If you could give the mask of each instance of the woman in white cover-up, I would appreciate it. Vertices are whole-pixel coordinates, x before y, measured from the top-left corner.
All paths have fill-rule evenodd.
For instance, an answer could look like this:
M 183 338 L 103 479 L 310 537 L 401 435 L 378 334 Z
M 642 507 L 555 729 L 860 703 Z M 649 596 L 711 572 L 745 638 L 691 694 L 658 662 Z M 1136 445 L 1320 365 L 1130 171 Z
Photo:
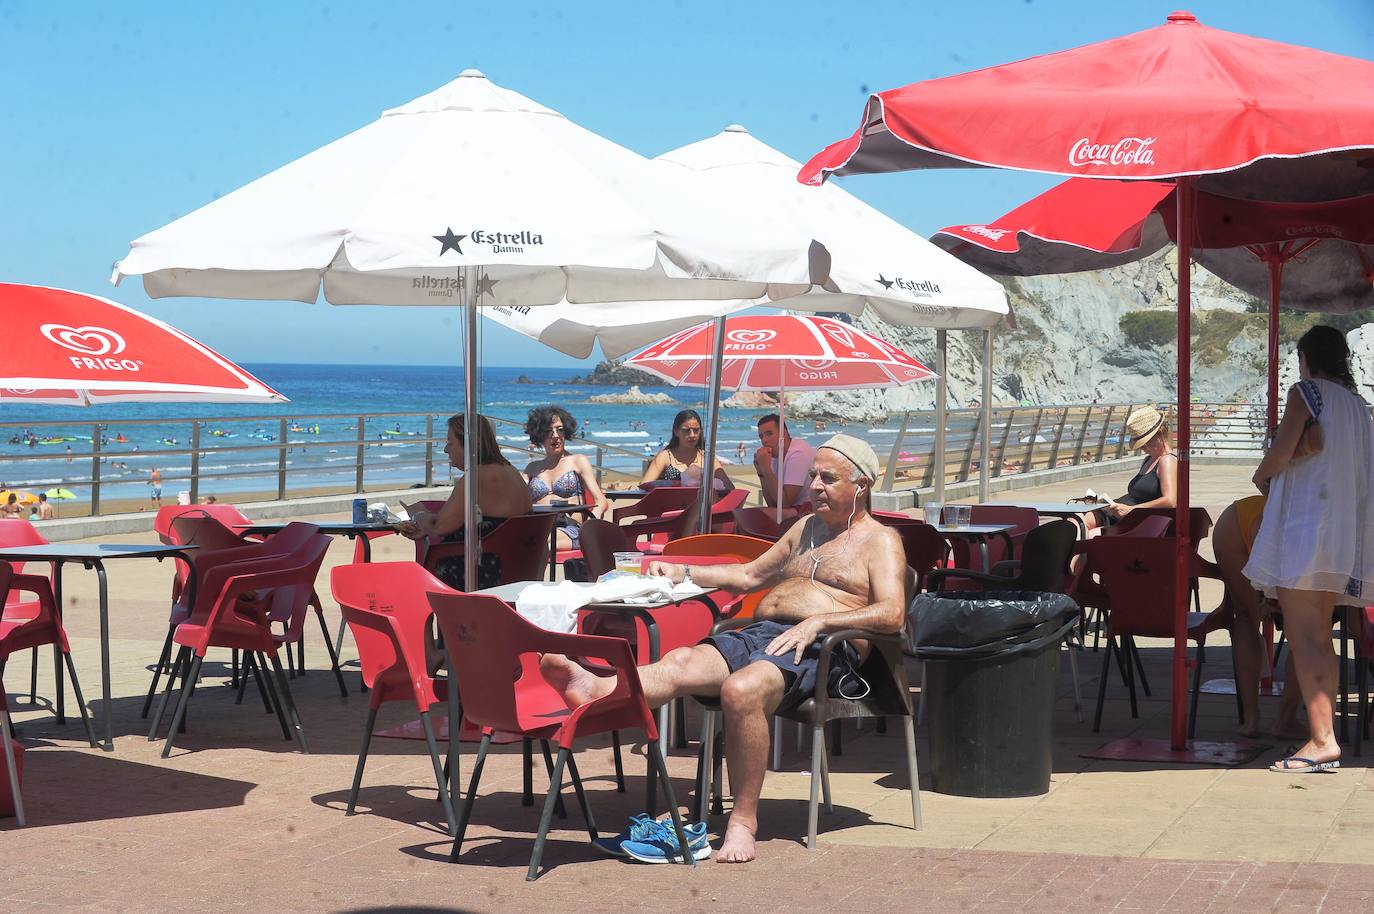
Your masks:
M 1254 586 L 1279 603 L 1308 715 L 1309 741 L 1270 769 L 1283 772 L 1313 772 L 1338 767 L 1341 752 L 1333 731 L 1333 709 L 1338 667 L 1331 636 L 1332 613 L 1335 606 L 1364 606 L 1374 594 L 1374 493 L 1374 427 L 1368 406 L 1357 393 L 1349 365 L 1349 348 L 1341 332 L 1327 326 L 1315 326 L 1298 342 L 1300 382 L 1291 388 L 1275 440 L 1253 477 L 1256 485 L 1268 495 L 1261 526 L 1244 573 Z

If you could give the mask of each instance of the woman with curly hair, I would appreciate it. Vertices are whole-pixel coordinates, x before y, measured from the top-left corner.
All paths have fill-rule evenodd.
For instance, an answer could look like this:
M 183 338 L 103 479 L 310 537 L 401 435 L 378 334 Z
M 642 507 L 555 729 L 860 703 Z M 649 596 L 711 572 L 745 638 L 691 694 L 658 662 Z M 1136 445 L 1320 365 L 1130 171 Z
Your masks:
M 567 452 L 567 441 L 576 436 L 577 424 L 572 415 L 562 407 L 549 405 L 535 408 L 528 415 L 525 431 L 532 445 L 544 447 L 545 456 L 530 463 L 525 470 L 529 494 L 534 504 L 550 504 L 556 501 L 582 504 L 590 495 L 593 514 L 600 518 L 610 504 L 597 482 L 594 469 L 586 456 Z M 559 549 L 580 549 L 580 530 L 576 521 L 567 515 L 559 515 L 557 541 Z
M 1307 773 L 1338 768 L 1341 752 L 1333 730 L 1333 706 L 1339 666 L 1332 642 L 1332 617 L 1335 606 L 1365 606 L 1374 592 L 1374 438 L 1369 405 L 1358 395 L 1349 364 L 1349 348 L 1343 335 L 1331 326 L 1317 325 L 1305 333 L 1298 342 L 1300 381 L 1291 388 L 1275 439 L 1252 478 L 1258 489 L 1268 496 L 1250 557 L 1242 572 L 1253 586 L 1278 602 L 1308 717 L 1309 738 L 1270 769 L 1285 773 Z

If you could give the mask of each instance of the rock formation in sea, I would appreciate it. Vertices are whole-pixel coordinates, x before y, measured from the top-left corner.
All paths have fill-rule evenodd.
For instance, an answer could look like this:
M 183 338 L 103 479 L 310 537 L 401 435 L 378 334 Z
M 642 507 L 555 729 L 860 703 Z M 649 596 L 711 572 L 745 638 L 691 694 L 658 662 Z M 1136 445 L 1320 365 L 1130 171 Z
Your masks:
M 650 374 L 624 365 L 618 360 L 607 360 L 597 364 L 592 371 L 583 376 L 574 376 L 563 383 L 575 385 L 625 386 L 632 385 L 662 386 L 664 383 L 662 379 Z
M 777 409 L 777 398 L 765 391 L 754 391 L 744 390 L 737 391 L 727 398 L 722 400 L 721 405 L 725 408 L 751 409 L 755 410 L 764 409 Z
M 625 393 L 596 394 L 587 398 L 589 402 L 607 404 L 641 405 L 656 404 L 671 404 L 677 402 L 669 395 L 662 393 L 644 393 L 638 385 L 631 385 Z

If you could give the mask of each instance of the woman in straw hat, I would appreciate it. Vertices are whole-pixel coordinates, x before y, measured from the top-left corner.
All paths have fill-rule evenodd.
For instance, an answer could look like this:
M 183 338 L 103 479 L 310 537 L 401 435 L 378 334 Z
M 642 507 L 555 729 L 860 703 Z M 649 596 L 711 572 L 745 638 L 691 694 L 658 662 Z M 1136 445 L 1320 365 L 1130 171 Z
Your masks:
M 1333 706 L 1339 666 L 1332 644 L 1332 614 L 1336 606 L 1363 607 L 1374 589 L 1374 471 L 1374 428 L 1368 406 L 1358 393 L 1349 365 L 1349 349 L 1343 334 L 1331 327 L 1316 325 L 1298 341 L 1300 382 L 1291 388 L 1275 439 L 1253 476 L 1254 484 L 1268 496 L 1250 557 L 1242 572 L 1253 586 L 1278 601 L 1308 717 L 1309 739 L 1270 769 L 1281 773 L 1308 773 L 1338 768 L 1341 751 L 1333 731 Z
M 1134 450 L 1143 450 L 1146 455 L 1140 469 L 1130 482 L 1125 495 L 1086 516 L 1085 521 L 1089 531 L 1114 525 L 1136 508 L 1171 508 L 1175 506 L 1177 470 L 1177 460 L 1171 448 L 1168 424 L 1163 414 L 1153 406 L 1145 405 L 1134 410 L 1127 416 L 1126 427 L 1130 447 Z

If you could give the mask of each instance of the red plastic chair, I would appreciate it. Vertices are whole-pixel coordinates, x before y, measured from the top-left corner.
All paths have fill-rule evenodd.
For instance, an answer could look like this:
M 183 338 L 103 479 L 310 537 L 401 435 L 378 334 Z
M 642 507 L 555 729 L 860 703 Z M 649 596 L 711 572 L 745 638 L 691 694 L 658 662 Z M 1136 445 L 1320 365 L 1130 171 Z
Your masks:
M 1007 538 L 999 535 L 987 540 L 988 569 L 1003 561 L 1015 559 L 1021 545 L 1029 532 L 1039 526 L 1039 515 L 1034 509 L 1014 506 L 982 505 L 972 505 L 970 513 L 970 524 L 1010 524 L 1014 528 L 1006 533 L 1012 547 L 1008 550 Z M 954 536 L 950 541 L 953 567 L 979 572 L 985 572 L 981 556 L 981 549 L 976 550 L 968 540 Z M 951 579 L 946 590 L 977 589 L 976 585 L 957 579 Z
M 4 607 L 0 615 L 0 692 L 3 692 L 3 673 L 9 658 L 15 651 L 52 644 L 60 654 L 68 672 L 87 737 L 92 748 L 97 745 L 70 652 L 69 643 L 56 606 L 49 579 L 41 575 L 17 574 L 7 562 L 0 562 L 0 606 Z M 23 610 L 10 611 L 8 599 L 19 592 L 34 594 L 35 600 L 14 603 Z M 0 739 L 9 739 L 9 731 L 0 731 Z M 30 611 L 31 605 L 38 608 Z
M 531 514 L 508 518 L 482 539 L 482 553 L 497 555 L 502 563 L 498 584 L 543 579 L 548 562 L 550 537 L 556 517 L 549 514 Z M 465 542 L 446 542 L 425 545 L 419 564 L 434 575 L 441 559 L 464 556 Z
M 742 508 L 750 493 L 746 489 L 736 488 L 722 494 L 713 501 L 711 512 L 711 532 L 721 534 L 732 534 L 737 532 L 734 517 L 734 511 Z
M 196 505 L 168 505 L 159 508 L 154 518 L 154 530 L 164 544 L 173 544 L 171 537 L 172 522 L 178 517 L 185 515 L 211 517 L 232 530 L 236 524 L 243 525 L 252 523 L 235 505 L 222 503 Z
M 950 552 L 950 545 L 934 528 L 918 518 L 884 512 L 874 512 L 874 517 L 881 523 L 895 530 L 901 539 L 907 565 L 916 576 L 915 586 L 918 593 L 927 590 L 927 579 L 931 572 L 945 564 Z
M 697 528 L 700 507 L 694 502 L 685 509 L 666 513 L 657 517 L 644 518 L 621 525 L 621 529 L 637 551 L 655 554 L 661 552 L 665 545 L 674 540 L 694 534 Z
M 691 566 L 694 557 L 729 558 L 743 564 L 754 560 L 766 553 L 773 543 L 763 539 L 737 534 L 712 533 L 685 537 L 670 542 L 663 549 L 662 558 Z M 736 596 L 719 604 L 719 617 L 747 618 L 752 616 L 768 590 L 760 590 Z
M 699 488 L 694 486 L 672 486 L 652 489 L 641 499 L 633 504 L 613 509 L 611 521 L 619 525 L 627 518 L 657 518 L 667 514 L 683 511 L 695 505 L 699 498 Z
M 264 595 L 275 588 L 312 587 L 331 540 L 310 524 L 293 523 L 262 545 L 244 547 L 255 551 L 249 557 L 215 563 L 203 572 L 198 564 L 195 603 L 187 620 L 177 626 L 173 641 L 181 646 L 148 735 L 154 740 L 165 708 L 178 674 L 183 684 L 162 756 L 168 758 L 198 678 L 203 659 L 210 646 L 245 651 L 245 675 L 239 686 L 241 692 L 249 673 L 257 677 L 281 725 L 284 739 L 291 740 L 293 732 L 302 752 L 307 752 L 303 730 L 277 651 L 280 644 L 272 630 Z M 269 656 L 276 682 L 266 673 Z M 287 714 L 293 721 L 288 727 Z
M 17 547 L 48 544 L 48 540 L 28 521 L 23 519 L 7 519 L 0 526 L 0 547 Z M 0 603 L 7 617 L 14 619 L 37 617 L 41 611 L 38 599 L 24 599 L 19 588 L 11 589 L 7 599 Z M 36 646 L 32 653 L 30 672 L 29 703 L 37 703 L 38 652 Z M 57 698 L 57 723 L 65 723 L 64 699 L 60 689 Z M 6 563 L 18 574 L 22 574 L 25 563 L 21 562 Z
M 370 703 L 346 812 L 353 816 L 378 711 L 383 703 L 401 701 L 413 703 L 419 714 L 451 835 L 457 834 L 452 799 L 458 786 L 458 748 L 461 719 L 455 679 L 430 674 L 426 646 L 432 612 L 426 595 L 430 593 L 453 593 L 444 583 L 413 562 L 352 564 L 335 567 L 331 573 L 331 589 L 357 644 L 364 682 L 369 687 Z M 435 704 L 448 703 L 448 739 L 447 765 L 441 765 L 429 711 Z
M 499 599 L 480 595 L 430 593 L 429 598 L 456 672 L 465 718 L 482 729 L 482 737 L 449 859 L 457 861 L 484 765 L 495 730 L 520 734 L 528 738 L 557 740 L 559 748 L 527 872 L 528 881 L 537 877 L 549 826 L 561 790 L 565 767 L 569 773 L 592 841 L 599 837 L 571 749 L 578 738 L 623 729 L 643 729 L 653 772 L 662 779 L 679 847 L 689 848 L 663 757 L 658 747 L 657 725 L 644 695 L 629 645 L 621 639 L 550 632 L 530 624 Z M 595 659 L 606 663 L 617 673 L 614 691 L 571 711 L 539 672 L 539 655 L 547 653 Z M 694 855 L 685 851 L 683 862 L 695 867 Z M 511 670 L 519 669 L 519 676 L 512 681 Z
M 1107 647 L 1099 683 L 1099 692 L 1093 732 L 1099 732 L 1110 664 L 1114 655 L 1129 692 L 1132 718 L 1139 717 L 1130 655 L 1135 653 L 1133 638 L 1137 636 L 1172 639 L 1174 632 L 1174 610 L 1177 593 L 1174 577 L 1176 540 L 1172 537 L 1096 537 L 1087 543 L 1089 561 L 1109 595 L 1111 610 L 1107 617 Z M 1189 730 L 1194 729 L 1206 634 L 1229 625 L 1226 610 L 1208 613 L 1190 612 L 1187 619 L 1189 639 L 1198 644 L 1199 654 L 1194 669 Z

